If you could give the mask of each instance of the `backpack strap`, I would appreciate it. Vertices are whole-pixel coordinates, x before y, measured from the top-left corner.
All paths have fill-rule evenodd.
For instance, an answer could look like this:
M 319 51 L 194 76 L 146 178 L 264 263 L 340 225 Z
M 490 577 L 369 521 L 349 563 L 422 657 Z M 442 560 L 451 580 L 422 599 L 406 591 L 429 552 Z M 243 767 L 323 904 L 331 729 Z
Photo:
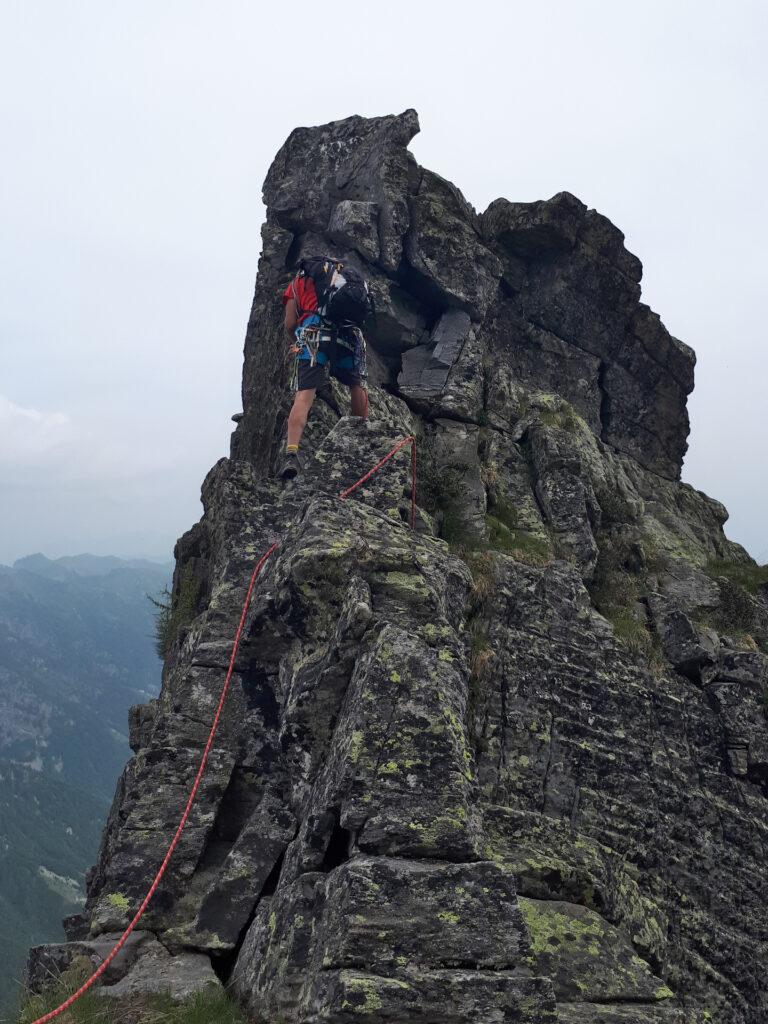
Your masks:
M 297 319 L 300 319 L 304 312 L 298 298 L 298 291 L 296 283 L 299 276 L 304 273 L 301 269 L 293 279 L 291 285 L 291 291 L 297 310 Z

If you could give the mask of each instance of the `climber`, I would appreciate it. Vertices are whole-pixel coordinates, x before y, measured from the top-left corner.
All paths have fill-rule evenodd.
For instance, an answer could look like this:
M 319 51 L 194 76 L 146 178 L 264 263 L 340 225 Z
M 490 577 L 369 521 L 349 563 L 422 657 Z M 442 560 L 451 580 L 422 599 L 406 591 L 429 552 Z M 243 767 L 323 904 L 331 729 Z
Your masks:
M 365 362 L 365 340 L 360 327 L 371 307 L 367 286 L 359 273 L 328 257 L 316 257 L 302 261 L 298 272 L 282 294 L 285 332 L 296 358 L 293 379 L 296 393 L 288 419 L 285 457 L 279 475 L 284 480 L 292 480 L 298 472 L 298 448 L 317 390 L 327 384 L 330 374 L 350 389 L 351 415 L 366 418 L 368 410 Z M 318 311 L 318 291 L 323 301 L 322 316 Z

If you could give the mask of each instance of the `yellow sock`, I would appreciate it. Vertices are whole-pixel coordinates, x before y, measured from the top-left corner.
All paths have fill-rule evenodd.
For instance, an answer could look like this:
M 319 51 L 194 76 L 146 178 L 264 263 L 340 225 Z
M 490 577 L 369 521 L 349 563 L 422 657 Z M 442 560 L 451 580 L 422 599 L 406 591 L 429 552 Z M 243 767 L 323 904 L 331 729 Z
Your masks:
M 298 444 L 286 444 L 286 452 L 295 454 L 298 452 L 299 446 Z

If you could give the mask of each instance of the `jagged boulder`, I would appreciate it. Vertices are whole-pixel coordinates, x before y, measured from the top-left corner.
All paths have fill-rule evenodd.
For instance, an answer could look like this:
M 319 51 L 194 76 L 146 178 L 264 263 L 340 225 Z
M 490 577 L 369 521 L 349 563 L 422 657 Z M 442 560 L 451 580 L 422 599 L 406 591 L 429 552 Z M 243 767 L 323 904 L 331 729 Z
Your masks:
M 31 972 L 98 952 L 128 921 L 161 859 L 185 801 L 221 688 L 252 563 L 276 540 L 280 546 L 257 581 L 226 705 L 198 802 L 142 927 L 147 930 L 109 987 L 129 999 L 176 971 L 181 988 L 215 978 L 230 985 L 255 1021 L 340 1024 L 362 1018 L 383 1024 L 592 1024 L 762 1024 L 768 1014 L 763 909 L 768 893 L 763 841 L 768 822 L 768 728 L 765 717 L 768 598 L 737 583 L 752 560 L 723 533 L 722 505 L 679 481 L 695 357 L 640 300 L 641 267 L 616 227 L 567 193 L 529 205 L 497 200 L 479 217 L 455 187 L 417 165 L 406 146 L 419 127 L 414 111 L 388 118 L 354 118 L 292 133 L 266 177 L 263 248 L 245 346 L 243 405 L 230 450 L 203 482 L 203 518 L 177 543 L 174 601 L 192 609 L 172 643 L 159 700 L 130 714 L 131 758 L 118 785 L 82 916 L 70 922 L 70 943 L 33 951 Z M 380 311 L 367 333 L 374 378 L 368 422 L 347 417 L 348 396 L 335 384 L 317 398 L 303 443 L 301 475 L 285 489 L 272 476 L 290 400 L 279 296 L 301 255 L 321 249 L 351 262 L 368 277 Z M 343 502 L 338 497 L 407 434 L 419 441 L 416 531 L 410 531 L 412 488 L 407 448 Z

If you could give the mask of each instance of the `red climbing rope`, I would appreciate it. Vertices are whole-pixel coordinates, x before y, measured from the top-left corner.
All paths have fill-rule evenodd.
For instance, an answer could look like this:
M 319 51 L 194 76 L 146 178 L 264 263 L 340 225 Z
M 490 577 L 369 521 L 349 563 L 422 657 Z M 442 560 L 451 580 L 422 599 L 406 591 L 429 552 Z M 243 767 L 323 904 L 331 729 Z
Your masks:
M 416 519 L 416 439 L 412 435 L 402 439 L 367 473 L 351 486 L 339 494 L 339 498 L 343 500 L 369 479 L 388 461 L 407 444 L 411 444 L 411 465 L 412 477 L 411 500 L 411 528 L 415 531 Z
M 260 558 L 253 569 L 235 638 L 227 672 L 212 725 L 189 797 L 178 826 L 161 865 L 145 897 L 133 918 L 120 938 L 105 959 L 87 981 L 60 1006 L 37 1020 L 33 1024 L 44 1024 L 61 1014 L 86 992 L 105 971 L 120 951 L 140 920 L 159 885 L 185 826 L 198 791 L 205 769 L 229 688 L 238 649 L 256 579 L 265 563 L 277 548 L 278 544 L 274 543 Z
M 180 821 L 162 862 L 146 895 L 130 923 L 104 960 L 86 981 L 58 1007 L 33 1022 L 33 1024 L 45 1024 L 64 1012 L 86 993 L 106 970 L 123 947 L 145 912 L 161 881 L 187 822 L 201 783 L 229 689 L 235 661 L 257 577 L 267 561 L 279 546 L 277 541 L 258 560 L 252 572 L 235 637 L 227 672 L 216 711 L 193 785 Z M 414 437 L 410 436 L 399 442 L 366 474 L 350 487 L 337 496 L 343 500 L 366 481 L 409 442 L 412 447 L 412 494 L 411 527 L 415 530 L 416 442 Z

